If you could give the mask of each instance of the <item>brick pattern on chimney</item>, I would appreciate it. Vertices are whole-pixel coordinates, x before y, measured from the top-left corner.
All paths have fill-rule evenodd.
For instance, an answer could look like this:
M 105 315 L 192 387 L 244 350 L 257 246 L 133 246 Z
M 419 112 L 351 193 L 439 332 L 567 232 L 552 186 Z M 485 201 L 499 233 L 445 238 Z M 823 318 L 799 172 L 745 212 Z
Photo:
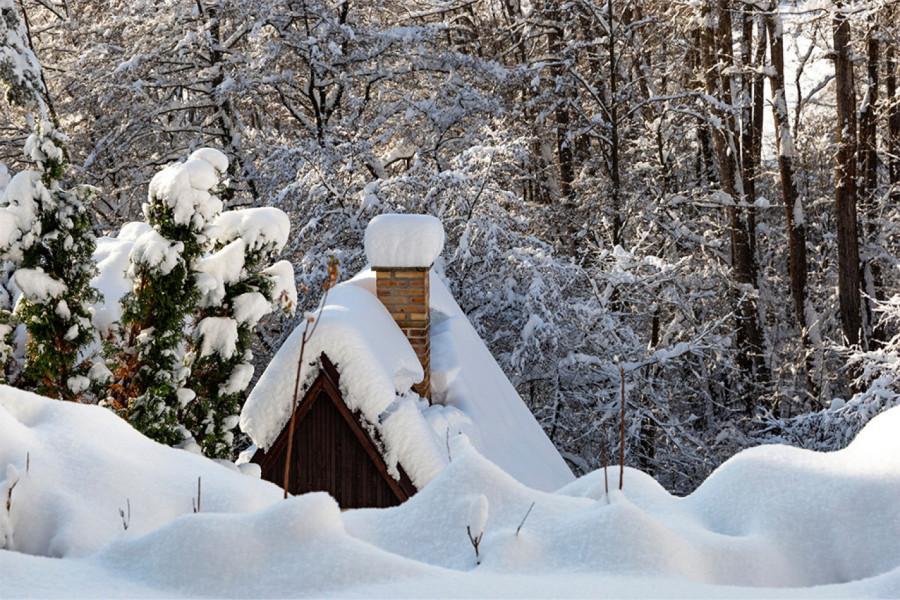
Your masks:
M 430 267 L 409 267 L 395 268 L 375 267 L 377 295 L 406 336 L 418 356 L 425 375 L 423 381 L 413 386 L 415 391 L 421 396 L 431 402 L 430 381 L 430 302 L 429 277 Z

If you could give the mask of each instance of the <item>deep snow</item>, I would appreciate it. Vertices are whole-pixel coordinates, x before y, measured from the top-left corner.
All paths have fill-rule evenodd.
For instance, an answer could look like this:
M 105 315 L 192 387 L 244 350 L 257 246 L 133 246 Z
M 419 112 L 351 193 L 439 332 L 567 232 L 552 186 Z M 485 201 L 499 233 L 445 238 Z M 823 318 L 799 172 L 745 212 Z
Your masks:
M 526 487 L 481 456 L 464 435 L 450 440 L 451 463 L 412 499 L 396 508 L 341 511 L 330 497 L 319 492 L 282 501 L 280 489 L 228 466 L 151 442 L 105 409 L 56 401 L 0 386 L 0 496 L 5 501 L 10 482 L 15 480 L 8 516 L 0 501 L 0 534 L 12 533 L 11 550 L 0 550 L 0 597 L 181 597 L 185 596 L 450 597 L 896 597 L 900 590 L 900 408 L 876 417 L 846 450 L 825 454 L 774 445 L 743 451 L 720 467 L 695 493 L 683 499 L 671 496 L 646 474 L 626 468 L 623 492 L 605 493 L 603 471 L 588 474 L 552 495 Z M 483 520 L 482 563 L 477 566 L 465 525 Z M 199 476 L 202 486 L 199 513 L 193 513 Z M 132 508 L 127 532 L 118 510 Z M 617 468 L 609 470 L 611 488 L 617 487 Z

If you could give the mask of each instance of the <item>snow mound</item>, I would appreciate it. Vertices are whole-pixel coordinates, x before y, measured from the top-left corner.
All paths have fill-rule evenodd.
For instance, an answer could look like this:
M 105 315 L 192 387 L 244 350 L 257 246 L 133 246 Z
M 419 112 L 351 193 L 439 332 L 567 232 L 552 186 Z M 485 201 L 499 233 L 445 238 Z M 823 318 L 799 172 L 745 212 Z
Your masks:
M 387 214 L 377 216 L 371 220 L 366 229 L 364 243 L 367 259 L 370 265 L 377 267 L 430 267 L 442 251 L 444 242 L 444 229 L 439 219 L 428 215 L 414 215 Z
M 0 498 L 12 487 L 10 512 L 0 508 L 0 565 L 3 597 L 492 597 L 744 597 L 897 597 L 900 590 L 900 447 L 900 406 L 873 419 L 846 450 L 817 454 L 776 445 L 742 452 L 720 467 L 691 497 L 672 497 L 647 474 L 626 468 L 623 491 L 617 491 L 618 467 L 611 467 L 607 494 L 603 471 L 594 471 L 553 494 L 527 487 L 481 455 L 464 434 L 446 440 L 449 464 L 409 501 L 395 508 L 341 511 L 333 499 L 320 492 L 281 501 L 281 489 L 215 462 L 149 441 L 105 409 L 56 401 L 0 385 Z M 478 563 L 465 527 L 483 531 Z M 194 514 L 198 476 L 202 482 L 201 510 Z
M 483 494 L 490 509 L 485 519 L 480 568 L 497 573 L 555 575 L 569 573 L 685 580 L 706 585 L 796 588 L 839 584 L 891 574 L 895 592 L 900 590 L 900 510 L 893 500 L 900 491 L 900 441 L 895 433 L 900 426 L 900 409 L 875 419 L 877 443 L 840 452 L 820 454 L 783 447 L 768 447 L 742 453 L 721 467 L 702 488 L 687 498 L 672 497 L 648 475 L 628 467 L 624 472 L 624 491 L 617 490 L 618 467 L 610 469 L 610 493 L 606 494 L 603 471 L 592 472 L 553 495 L 527 488 L 481 456 L 464 435 L 450 440 L 451 464 L 426 487 L 398 508 L 376 511 L 350 511 L 344 515 L 348 532 L 390 552 L 449 569 L 472 569 L 476 559 L 465 529 L 474 502 Z M 760 486 L 759 474 L 780 463 L 782 474 Z M 758 451 L 764 451 L 767 460 L 759 462 Z M 397 534 L 401 531 L 416 532 L 412 537 Z
M 55 557 L 83 556 L 98 550 L 124 532 L 123 520 L 128 522 L 128 536 L 146 534 L 180 515 L 193 513 L 192 504 L 197 498 L 198 477 L 201 481 L 201 510 L 205 512 L 251 511 L 267 506 L 281 497 L 281 491 L 271 484 L 240 474 L 202 457 L 161 445 L 142 436 L 123 420 L 105 408 L 61 402 L 0 384 L 0 489 L 7 490 L 10 481 L 4 481 L 8 466 L 13 465 L 19 479 L 13 490 L 9 518 L 14 533 L 10 549 L 30 554 Z

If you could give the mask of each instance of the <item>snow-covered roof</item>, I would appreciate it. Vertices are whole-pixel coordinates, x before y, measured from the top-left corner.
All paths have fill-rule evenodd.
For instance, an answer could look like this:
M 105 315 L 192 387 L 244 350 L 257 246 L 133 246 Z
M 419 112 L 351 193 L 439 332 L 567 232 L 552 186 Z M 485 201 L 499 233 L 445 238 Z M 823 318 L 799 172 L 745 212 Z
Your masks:
M 405 336 L 375 294 L 375 273 L 369 268 L 331 290 L 316 329 L 304 348 L 301 394 L 318 374 L 317 357 L 324 352 L 340 372 L 341 394 L 350 410 L 358 412 L 384 443 L 385 461 L 391 474 L 396 476 L 399 462 L 419 490 L 448 464 L 448 438 L 464 432 L 480 453 L 530 488 L 553 491 L 573 480 L 573 475 L 438 276 L 431 274 L 432 348 L 432 406 L 411 389 L 423 377 L 419 361 Z M 290 418 L 296 372 L 304 326 L 299 326 L 282 346 L 252 391 L 241 414 L 241 427 L 264 451 L 274 443 Z

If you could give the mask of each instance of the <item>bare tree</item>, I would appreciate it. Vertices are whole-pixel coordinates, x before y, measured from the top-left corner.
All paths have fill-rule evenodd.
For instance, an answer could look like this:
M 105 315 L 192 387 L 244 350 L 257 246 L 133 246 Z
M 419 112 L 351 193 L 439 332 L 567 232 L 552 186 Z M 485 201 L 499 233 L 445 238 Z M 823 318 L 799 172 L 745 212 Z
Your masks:
M 837 124 L 836 136 L 838 147 L 836 158 L 835 193 L 835 209 L 838 251 L 838 277 L 840 313 L 844 335 L 848 344 L 855 345 L 861 343 L 860 281 L 860 269 L 857 216 L 857 132 L 856 99 L 853 75 L 850 22 L 841 10 L 842 4 L 838 2 L 832 18 L 836 90 Z

